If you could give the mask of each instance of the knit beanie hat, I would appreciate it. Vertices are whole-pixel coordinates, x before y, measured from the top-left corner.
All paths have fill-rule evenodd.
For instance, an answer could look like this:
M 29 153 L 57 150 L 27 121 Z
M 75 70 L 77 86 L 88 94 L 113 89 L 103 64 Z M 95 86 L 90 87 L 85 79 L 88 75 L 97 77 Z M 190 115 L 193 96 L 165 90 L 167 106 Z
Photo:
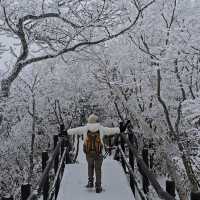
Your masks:
M 97 123 L 98 118 L 95 114 L 91 114 L 88 118 L 87 122 L 88 120 L 88 123 Z

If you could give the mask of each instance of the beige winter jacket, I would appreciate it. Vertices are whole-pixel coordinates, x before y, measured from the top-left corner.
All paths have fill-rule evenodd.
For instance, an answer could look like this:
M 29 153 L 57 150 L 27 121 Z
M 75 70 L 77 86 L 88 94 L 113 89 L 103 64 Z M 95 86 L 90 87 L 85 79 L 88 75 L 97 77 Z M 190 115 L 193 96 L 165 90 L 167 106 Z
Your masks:
M 87 136 L 87 134 L 88 130 L 92 132 L 95 132 L 99 130 L 101 139 L 103 139 L 103 136 L 108 135 L 108 136 L 111 135 L 119 134 L 120 133 L 120 129 L 118 127 L 110 128 L 102 126 L 100 123 L 88 123 L 84 126 L 70 129 L 68 129 L 68 135 L 83 135 L 84 139 L 84 141 Z

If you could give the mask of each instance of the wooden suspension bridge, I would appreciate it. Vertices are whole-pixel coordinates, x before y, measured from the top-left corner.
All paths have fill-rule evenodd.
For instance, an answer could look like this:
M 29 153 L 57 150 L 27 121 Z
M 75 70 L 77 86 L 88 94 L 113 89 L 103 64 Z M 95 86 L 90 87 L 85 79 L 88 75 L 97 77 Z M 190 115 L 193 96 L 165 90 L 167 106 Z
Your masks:
M 62 131 L 59 138 L 59 134 L 54 136 L 54 150 L 50 157 L 47 151 L 42 153 L 42 174 L 36 188 L 32 188 L 30 184 L 23 184 L 21 187 L 21 200 L 37 200 L 41 199 L 46 200 L 88 200 L 92 199 L 103 200 L 118 200 L 122 198 L 125 200 L 148 200 L 148 193 L 153 190 L 156 195 L 156 200 L 162 199 L 165 200 L 177 200 L 174 181 L 170 180 L 167 180 L 165 190 L 157 180 L 151 169 L 151 163 L 149 160 L 148 149 L 146 148 L 142 150 L 142 155 L 140 157 L 134 144 L 134 132 L 129 132 L 128 134 L 120 133 L 120 142 L 118 139 L 115 145 L 116 149 L 114 159 L 108 158 L 110 159 L 103 164 L 104 179 L 103 177 L 103 185 L 105 182 L 105 190 L 101 194 L 97 194 L 87 191 L 83 186 L 87 180 L 86 163 L 73 163 L 70 154 L 70 146 L 66 136 L 63 137 Z M 200 193 L 191 193 L 191 200 L 200 200 Z M 15 200 L 12 196 L 8 197 L 3 197 L 2 200 Z M 111 156 L 111 148 L 108 148 Z M 78 153 L 81 155 L 82 148 Z M 128 178 L 129 183 L 126 184 Z

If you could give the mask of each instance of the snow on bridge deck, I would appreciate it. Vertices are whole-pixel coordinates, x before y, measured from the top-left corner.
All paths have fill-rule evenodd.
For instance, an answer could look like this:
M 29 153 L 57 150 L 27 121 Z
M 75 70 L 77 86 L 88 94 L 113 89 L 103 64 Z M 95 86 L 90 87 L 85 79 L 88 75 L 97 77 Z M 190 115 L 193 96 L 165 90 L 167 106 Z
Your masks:
M 127 179 L 126 175 L 125 175 L 121 166 L 118 162 L 108 157 L 103 163 L 102 170 L 102 184 L 103 192 L 97 194 L 94 189 L 89 189 L 84 186 L 87 184 L 87 165 L 84 153 L 83 153 L 81 147 L 80 149 L 78 159 L 79 164 L 69 164 L 65 166 L 64 174 L 62 179 L 58 196 L 56 200 L 123 200 L 135 200 Z
M 94 189 L 89 189 L 84 186 L 87 184 L 87 167 L 86 163 L 76 164 L 70 164 L 65 166 L 65 170 L 57 200 L 123 200 L 134 200 L 134 197 L 129 185 L 128 181 L 124 173 L 120 164 L 116 161 L 112 160 L 108 160 L 103 163 L 102 172 L 102 184 L 103 192 L 97 194 Z

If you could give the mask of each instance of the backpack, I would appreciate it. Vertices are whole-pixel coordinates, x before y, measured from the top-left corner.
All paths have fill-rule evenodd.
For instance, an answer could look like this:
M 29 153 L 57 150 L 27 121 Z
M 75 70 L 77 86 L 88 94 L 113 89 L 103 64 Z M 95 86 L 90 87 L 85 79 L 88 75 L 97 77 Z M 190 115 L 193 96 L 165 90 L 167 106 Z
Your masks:
M 88 130 L 86 139 L 85 139 L 83 147 L 83 151 L 87 154 L 96 154 L 98 155 L 102 153 L 103 145 L 101 139 L 99 130 L 95 132 L 92 132 Z

